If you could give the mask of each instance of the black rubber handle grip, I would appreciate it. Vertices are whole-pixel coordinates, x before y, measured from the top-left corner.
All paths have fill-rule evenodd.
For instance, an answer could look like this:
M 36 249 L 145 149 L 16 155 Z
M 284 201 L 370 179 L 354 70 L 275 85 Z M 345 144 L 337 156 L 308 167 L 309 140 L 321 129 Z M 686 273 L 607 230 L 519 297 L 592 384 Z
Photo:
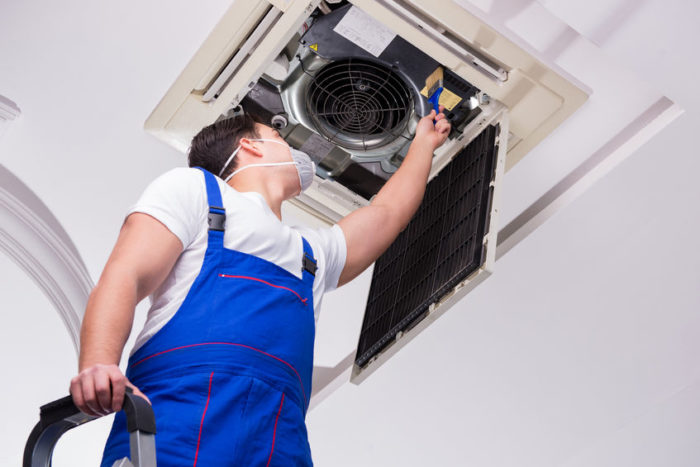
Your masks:
M 127 420 L 127 431 L 131 433 L 138 430 L 143 433 L 152 434 L 156 434 L 156 425 L 154 413 L 151 405 L 143 398 L 134 394 L 131 388 L 127 386 L 122 410 L 125 412 Z
M 23 467 L 29 467 L 49 465 L 53 449 L 57 441 L 63 433 L 75 427 L 98 418 L 83 413 L 75 405 L 71 395 L 43 405 L 40 409 L 40 420 L 33 429 L 25 446 L 23 462 Z M 156 434 L 155 417 L 151 405 L 143 398 L 134 394 L 132 389 L 127 386 L 122 409 L 125 413 L 127 420 L 127 431 L 131 433 L 137 431 L 148 434 Z

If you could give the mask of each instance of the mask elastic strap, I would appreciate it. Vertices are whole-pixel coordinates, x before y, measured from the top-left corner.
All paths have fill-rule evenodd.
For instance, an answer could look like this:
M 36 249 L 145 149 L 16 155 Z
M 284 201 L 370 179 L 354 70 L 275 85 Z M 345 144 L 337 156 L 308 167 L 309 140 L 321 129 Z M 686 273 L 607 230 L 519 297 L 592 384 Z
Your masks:
M 219 178 L 223 174 L 225 170 L 233 159 L 239 150 L 240 150 L 241 147 L 240 144 L 227 160 L 218 174 Z
M 220 177 L 233 159 L 237 153 L 241 148 L 240 143 L 239 145 L 236 149 L 226 161 L 218 175 Z M 284 145 L 284 144 L 278 141 L 271 139 L 264 139 L 260 138 L 258 139 L 249 139 L 249 141 L 261 141 L 272 142 L 277 144 Z M 225 180 L 226 182 L 230 177 Z
M 254 167 L 273 166 L 296 165 L 296 162 L 291 161 L 289 162 L 267 163 L 251 164 L 238 169 L 228 176 L 223 182 L 228 182 L 233 176 L 242 171 L 248 168 Z

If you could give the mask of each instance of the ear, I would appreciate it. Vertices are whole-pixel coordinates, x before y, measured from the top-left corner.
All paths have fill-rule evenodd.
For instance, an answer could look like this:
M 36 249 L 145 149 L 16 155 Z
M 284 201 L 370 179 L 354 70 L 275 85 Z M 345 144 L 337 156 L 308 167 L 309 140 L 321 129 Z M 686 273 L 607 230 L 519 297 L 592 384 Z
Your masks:
M 249 154 L 256 157 L 263 157 L 263 153 L 260 149 L 256 148 L 255 142 L 247 138 L 242 138 L 238 141 L 241 147 L 241 152 L 244 150 Z

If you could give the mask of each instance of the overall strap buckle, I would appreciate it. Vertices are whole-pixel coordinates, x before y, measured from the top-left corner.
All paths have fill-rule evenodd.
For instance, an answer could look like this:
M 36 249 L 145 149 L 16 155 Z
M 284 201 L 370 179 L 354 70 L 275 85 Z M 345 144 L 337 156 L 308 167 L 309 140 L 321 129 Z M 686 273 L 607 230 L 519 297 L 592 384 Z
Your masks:
M 208 216 L 208 220 L 209 230 L 214 231 L 225 231 L 225 219 L 226 221 L 225 209 L 222 207 L 214 206 L 210 206 Z
M 315 276 L 315 272 L 317 271 L 318 267 L 316 261 L 305 252 L 304 253 L 302 261 L 302 268 L 303 270 L 308 272 L 312 275 Z

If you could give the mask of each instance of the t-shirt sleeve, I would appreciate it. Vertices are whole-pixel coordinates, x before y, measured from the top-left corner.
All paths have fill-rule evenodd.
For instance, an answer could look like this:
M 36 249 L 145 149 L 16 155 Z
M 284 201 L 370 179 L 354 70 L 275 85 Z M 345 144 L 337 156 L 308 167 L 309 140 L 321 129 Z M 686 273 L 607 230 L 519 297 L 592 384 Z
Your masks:
M 337 224 L 330 228 L 320 229 L 316 230 L 324 252 L 325 258 L 325 277 L 324 292 L 328 292 L 337 288 L 339 279 L 346 262 L 347 247 L 345 237 L 343 231 Z
M 137 202 L 129 209 L 127 216 L 132 213 L 137 212 L 148 214 L 162 223 L 181 240 L 183 248 L 187 248 L 196 237 L 201 227 L 200 219 L 206 212 L 203 185 L 203 175 L 200 170 L 182 167 L 170 170 L 149 184 Z

